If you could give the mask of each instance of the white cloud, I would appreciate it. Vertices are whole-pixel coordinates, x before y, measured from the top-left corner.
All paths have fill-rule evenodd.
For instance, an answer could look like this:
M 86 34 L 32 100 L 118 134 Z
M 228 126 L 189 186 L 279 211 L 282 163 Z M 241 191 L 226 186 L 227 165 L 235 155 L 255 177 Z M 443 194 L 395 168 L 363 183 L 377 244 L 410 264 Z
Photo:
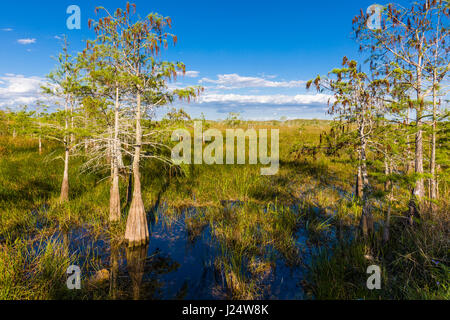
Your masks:
M 225 105 L 223 104 L 256 105 L 275 105 L 279 106 L 286 105 L 292 106 L 313 105 L 326 105 L 329 101 L 333 101 L 333 96 L 324 94 L 306 95 L 283 95 L 279 94 L 273 95 L 251 95 L 229 94 L 209 94 L 207 93 L 199 97 L 198 103 L 203 104 L 218 104 Z
M 292 81 L 274 81 L 270 80 L 260 77 L 247 77 L 241 76 L 237 74 L 223 74 L 218 76 L 217 80 L 206 78 L 202 78 L 200 81 L 201 84 L 206 83 L 216 84 L 215 89 L 229 89 L 252 88 L 293 88 L 300 87 L 304 86 L 306 82 L 302 80 Z
M 21 75 L 7 74 L 0 77 L 0 107 L 9 107 L 13 108 L 22 105 L 30 105 L 34 103 L 41 98 L 41 87 L 45 82 L 43 78 L 37 77 L 25 77 Z
M 29 38 L 25 39 L 19 39 L 16 41 L 20 44 L 25 45 L 32 44 L 36 43 L 36 39 L 34 38 L 30 39 Z
M 307 82 L 301 80 L 293 81 L 275 80 L 276 76 L 271 75 L 261 74 L 255 77 L 245 77 L 235 73 L 233 74 L 224 74 L 218 75 L 216 79 L 202 78 L 197 82 L 204 86 L 206 90 L 192 103 L 184 106 L 189 110 L 202 110 L 207 113 L 212 113 L 216 115 L 225 114 L 231 112 L 239 112 L 243 114 L 248 118 L 259 118 L 263 117 L 272 118 L 284 115 L 303 117 L 324 117 L 329 102 L 334 102 L 333 96 L 325 94 L 288 94 L 285 92 L 276 93 L 282 89 L 292 89 L 303 88 Z M 239 92 L 233 92 L 233 90 L 239 90 Z M 271 89 L 269 93 L 267 89 Z
M 200 72 L 198 71 L 186 71 L 184 75 L 183 74 L 182 72 L 178 72 L 178 76 L 182 76 L 190 78 L 197 78 L 199 76 Z
M 2 31 L 7 32 L 11 32 L 14 30 L 11 28 L 4 28 L 2 29 L 0 30 Z

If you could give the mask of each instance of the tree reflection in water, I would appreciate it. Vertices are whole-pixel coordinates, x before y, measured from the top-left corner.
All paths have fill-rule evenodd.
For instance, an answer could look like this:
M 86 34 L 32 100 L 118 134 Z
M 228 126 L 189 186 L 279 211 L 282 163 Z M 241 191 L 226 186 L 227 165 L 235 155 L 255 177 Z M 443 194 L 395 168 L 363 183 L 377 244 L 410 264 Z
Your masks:
M 118 282 L 117 284 L 119 269 L 119 247 L 116 243 L 111 243 L 111 248 L 110 265 L 111 269 L 110 276 L 110 295 L 111 299 L 116 300 L 117 300 L 118 296 Z
M 127 266 L 128 272 L 132 282 L 133 294 L 133 300 L 140 300 L 140 291 L 144 274 L 146 260 L 148 249 L 148 245 L 145 246 L 126 248 Z

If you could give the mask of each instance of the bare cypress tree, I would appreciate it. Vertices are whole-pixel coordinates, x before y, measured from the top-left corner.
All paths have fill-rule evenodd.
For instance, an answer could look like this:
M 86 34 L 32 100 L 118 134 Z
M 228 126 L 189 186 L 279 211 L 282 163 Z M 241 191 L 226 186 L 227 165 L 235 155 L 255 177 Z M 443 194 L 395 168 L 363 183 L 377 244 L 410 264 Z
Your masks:
M 110 222 L 120 221 L 121 209 L 119 187 L 119 169 L 123 167 L 122 154 L 122 144 L 119 136 L 121 132 L 120 123 L 122 119 L 121 110 L 121 96 L 126 95 L 127 84 L 126 79 L 122 77 L 121 70 L 120 50 L 123 50 L 120 33 L 120 22 L 119 15 L 122 16 L 122 12 L 119 8 L 115 18 L 110 17 L 100 18 L 97 22 L 89 21 L 89 26 L 94 28 L 97 35 L 97 39 L 88 43 L 86 51 L 90 51 L 94 58 L 99 60 L 101 70 L 94 76 L 101 81 L 105 87 L 104 94 L 114 104 L 113 113 L 113 119 L 110 124 L 110 137 L 108 141 L 108 151 L 110 155 L 111 180 L 110 197 Z
M 112 15 L 103 7 L 97 7 L 97 11 L 102 10 L 105 14 L 93 28 L 97 33 L 104 25 L 113 27 L 104 29 L 116 42 L 117 54 L 117 61 L 120 61 L 120 71 L 124 75 L 122 79 L 129 87 L 130 93 L 134 98 L 130 109 L 134 116 L 135 125 L 134 130 L 135 138 L 134 151 L 132 155 L 133 163 L 133 193 L 128 218 L 125 237 L 130 246 L 137 246 L 148 242 L 149 238 L 148 228 L 142 193 L 140 167 L 141 157 L 164 159 L 154 154 L 143 154 L 144 145 L 156 147 L 161 144 L 150 141 L 143 141 L 144 131 L 142 124 L 142 120 L 153 116 L 155 109 L 165 104 L 172 102 L 175 97 L 189 99 L 199 93 L 199 88 L 188 88 L 181 90 L 168 91 L 167 82 L 175 78 L 179 72 L 185 73 L 185 64 L 160 61 L 161 50 L 168 47 L 169 41 L 177 42 L 177 37 L 167 32 L 166 29 L 171 27 L 171 19 L 154 13 L 150 14 L 143 19 L 136 16 L 136 8 L 134 4 L 127 3 L 125 10 L 117 9 Z

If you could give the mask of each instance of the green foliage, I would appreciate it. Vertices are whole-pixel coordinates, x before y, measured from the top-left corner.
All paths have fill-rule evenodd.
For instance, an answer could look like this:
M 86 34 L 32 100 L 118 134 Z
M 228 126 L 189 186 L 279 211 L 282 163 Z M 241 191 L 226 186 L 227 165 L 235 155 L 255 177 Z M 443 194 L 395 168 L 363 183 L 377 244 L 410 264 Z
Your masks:
M 240 125 L 242 121 L 241 118 L 240 113 L 235 113 L 231 112 L 230 114 L 229 112 L 227 119 L 226 118 L 226 123 L 228 126 L 235 127 Z

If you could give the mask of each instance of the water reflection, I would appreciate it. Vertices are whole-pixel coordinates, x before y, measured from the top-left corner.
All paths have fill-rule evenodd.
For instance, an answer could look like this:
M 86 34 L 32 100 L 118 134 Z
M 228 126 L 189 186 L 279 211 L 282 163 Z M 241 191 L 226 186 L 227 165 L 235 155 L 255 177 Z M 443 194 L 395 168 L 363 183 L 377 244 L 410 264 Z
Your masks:
M 84 228 L 59 233 L 58 237 L 69 249 L 71 254 L 76 253 L 80 260 L 80 265 L 88 259 L 99 264 L 96 270 L 106 268 L 110 271 L 109 293 L 107 287 L 102 289 L 106 299 L 187 299 L 191 300 L 200 299 L 204 300 L 229 298 L 234 296 L 231 290 L 240 289 L 241 285 L 250 284 L 250 288 L 257 287 L 263 291 L 253 297 L 265 299 L 306 299 L 302 284 L 307 276 L 307 270 L 312 258 L 323 244 L 313 242 L 308 229 L 301 225 L 294 235 L 295 245 L 302 260 L 302 264 L 290 264 L 284 255 L 277 251 L 275 246 L 268 246 L 254 256 L 243 255 L 241 260 L 227 244 L 217 239 L 214 230 L 200 209 L 186 208 L 179 214 L 167 214 L 167 208 L 163 206 L 156 208 L 154 219 L 150 219 L 151 239 L 149 245 L 133 248 L 126 248 L 118 244 L 95 237 Z M 348 238 L 342 224 L 327 231 L 332 238 Z M 231 203 L 225 210 L 233 210 L 232 206 L 239 206 L 239 203 Z M 298 212 L 300 208 L 292 207 L 293 212 Z
M 146 260 L 148 249 L 148 245 L 143 246 L 128 248 L 126 249 L 127 265 L 128 272 L 132 282 L 133 300 L 140 300 L 140 294 L 143 276 L 144 276 L 144 272 Z
M 111 299 L 116 300 L 118 299 L 118 284 L 119 262 L 119 246 L 115 243 L 111 243 L 110 269 L 111 267 L 110 275 L 111 279 L 110 280 L 110 295 Z

